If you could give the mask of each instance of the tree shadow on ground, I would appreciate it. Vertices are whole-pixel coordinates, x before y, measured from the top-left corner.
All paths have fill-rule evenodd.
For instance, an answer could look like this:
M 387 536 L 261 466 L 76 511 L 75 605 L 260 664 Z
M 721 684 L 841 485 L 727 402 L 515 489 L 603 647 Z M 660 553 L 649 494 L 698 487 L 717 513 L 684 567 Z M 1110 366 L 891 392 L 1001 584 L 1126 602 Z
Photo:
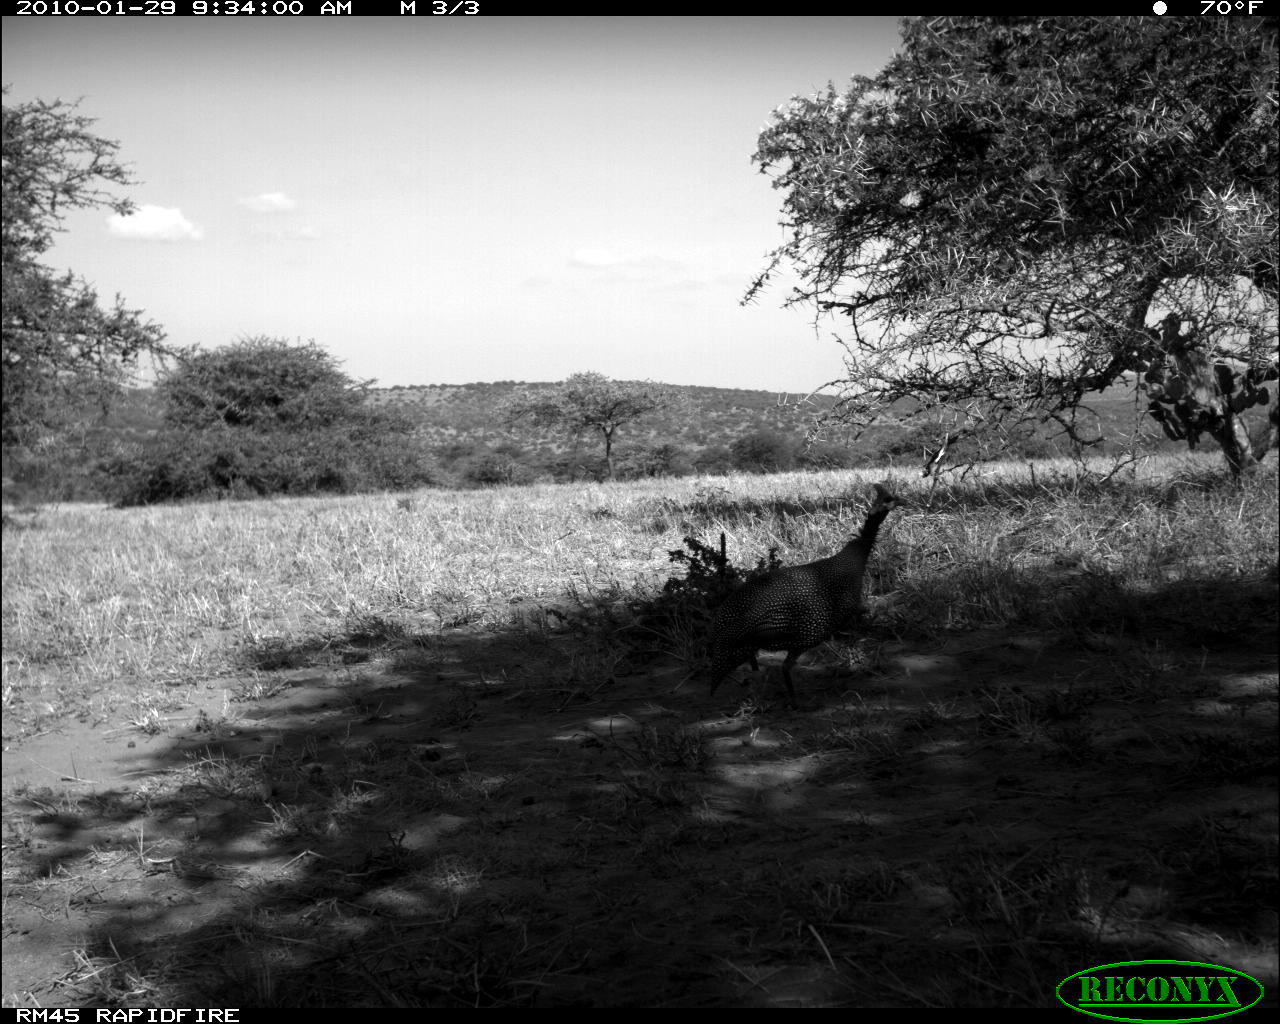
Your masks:
M 1275 986 L 1275 581 L 1198 580 L 1139 595 L 1113 580 L 1091 591 L 1034 574 L 1024 584 L 1041 605 L 1025 626 L 908 636 L 892 609 L 851 648 L 823 647 L 796 671 L 803 709 L 785 710 L 771 687 L 713 702 L 673 659 L 617 657 L 627 638 L 606 617 L 414 634 L 366 620 L 343 634 L 248 651 L 246 680 L 221 682 L 252 700 L 228 704 L 221 688 L 166 737 L 110 736 L 116 772 L 109 780 L 12 791 L 6 956 L 6 993 L 26 993 L 47 1006 L 1048 1006 L 1057 980 L 1089 965 L 1153 957 L 1224 962 Z M 821 671 L 835 649 L 853 650 L 842 675 Z M 1220 620 L 1194 610 L 1227 607 Z

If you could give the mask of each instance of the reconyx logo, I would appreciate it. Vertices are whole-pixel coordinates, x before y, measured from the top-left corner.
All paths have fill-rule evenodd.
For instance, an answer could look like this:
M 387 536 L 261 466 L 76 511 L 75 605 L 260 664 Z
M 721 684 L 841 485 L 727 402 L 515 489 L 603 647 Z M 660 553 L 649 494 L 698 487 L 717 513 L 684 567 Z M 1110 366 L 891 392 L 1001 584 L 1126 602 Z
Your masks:
M 1063 980 L 1057 987 L 1057 996 L 1065 1005 L 1084 1014 L 1108 1020 L 1126 1022 L 1181 1022 L 1208 1021 L 1238 1013 L 1256 1004 L 1263 996 L 1263 986 L 1250 976 L 1230 968 L 1195 962 L 1168 960 L 1151 960 L 1107 964 L 1080 971 Z

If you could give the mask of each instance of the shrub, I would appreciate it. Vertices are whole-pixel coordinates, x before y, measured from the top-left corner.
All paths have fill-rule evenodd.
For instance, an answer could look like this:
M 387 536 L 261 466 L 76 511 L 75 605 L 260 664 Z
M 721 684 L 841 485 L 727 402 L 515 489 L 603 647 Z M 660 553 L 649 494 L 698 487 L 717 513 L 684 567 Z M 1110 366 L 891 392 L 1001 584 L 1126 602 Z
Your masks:
M 750 472 L 772 472 L 790 470 L 796 465 L 800 444 L 796 439 L 772 430 L 755 430 L 734 441 L 730 447 L 733 463 L 738 469 Z
M 352 492 L 389 488 L 400 489 L 432 482 L 436 472 L 413 435 L 412 422 L 398 410 L 370 406 L 366 383 L 355 382 L 342 373 L 333 357 L 313 345 L 297 345 L 256 337 L 219 350 L 195 353 L 161 380 L 167 427 L 153 442 L 103 460 L 103 471 L 116 478 L 115 495 L 119 504 L 130 505 L 197 498 Z
M 693 470 L 693 465 L 687 454 L 680 446 L 670 443 L 664 443 L 644 447 L 623 457 L 620 461 L 621 475 L 628 478 L 639 477 L 682 476 L 690 474 Z

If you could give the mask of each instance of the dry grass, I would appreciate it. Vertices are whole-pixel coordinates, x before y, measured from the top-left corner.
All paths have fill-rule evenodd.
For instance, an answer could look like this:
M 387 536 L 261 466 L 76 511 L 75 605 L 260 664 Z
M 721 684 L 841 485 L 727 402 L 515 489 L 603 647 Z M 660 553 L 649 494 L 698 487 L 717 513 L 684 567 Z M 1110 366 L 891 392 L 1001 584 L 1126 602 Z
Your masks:
M 775 546 L 788 565 L 830 553 L 853 528 L 865 489 L 878 473 L 831 472 L 589 485 L 197 505 L 117 511 L 85 506 L 48 508 L 29 528 L 5 533 L 3 701 L 20 728 L 70 713 L 97 714 L 139 697 L 139 688 L 179 685 L 245 667 L 244 651 L 283 651 L 370 631 L 378 634 L 457 626 L 508 628 L 526 605 L 573 599 L 589 605 L 649 593 L 671 573 L 668 554 L 688 534 L 710 544 L 727 531 L 731 558 L 749 566 Z M 1022 623 L 1057 627 L 1065 614 L 1059 594 L 1038 588 L 1034 570 L 1052 565 L 1076 570 L 1096 586 L 1128 588 L 1132 596 L 1183 579 L 1261 576 L 1275 569 L 1275 465 L 1241 493 L 1221 485 L 1216 460 L 1180 458 L 1147 462 L 1125 486 L 1071 481 L 1072 467 L 1038 464 L 1034 482 L 1023 465 L 947 487 L 930 496 L 926 482 L 901 477 L 893 485 L 917 505 L 898 514 L 880 553 L 881 579 L 870 591 L 894 591 L 903 599 L 903 620 L 917 631 Z
M 8 1005 L 797 1005 L 1050 1006 L 1055 981 L 1089 964 L 1158 955 L 1226 963 L 1275 980 L 1274 686 L 1278 492 L 1274 462 L 1239 490 L 1224 483 L 1215 459 L 1143 463 L 1135 476 L 1102 482 L 1046 463 L 940 485 L 901 475 L 890 483 L 907 502 L 888 522 L 867 580 L 876 616 L 862 635 L 806 655 L 796 690 L 812 711 L 785 716 L 768 686 L 710 714 L 702 683 L 689 683 L 703 656 L 697 618 L 653 614 L 685 535 L 716 545 L 723 530 L 734 562 L 750 566 L 774 548 L 788 565 L 828 554 L 859 526 L 872 473 L 799 474 L 110 511 L 64 505 L 6 532 L 4 550 L 4 693 L 6 742 L 20 753 L 55 736 L 128 741 L 146 774 L 106 787 L 74 770 L 52 785 L 7 781 L 6 907 L 57 928 L 44 975 L 5 963 Z

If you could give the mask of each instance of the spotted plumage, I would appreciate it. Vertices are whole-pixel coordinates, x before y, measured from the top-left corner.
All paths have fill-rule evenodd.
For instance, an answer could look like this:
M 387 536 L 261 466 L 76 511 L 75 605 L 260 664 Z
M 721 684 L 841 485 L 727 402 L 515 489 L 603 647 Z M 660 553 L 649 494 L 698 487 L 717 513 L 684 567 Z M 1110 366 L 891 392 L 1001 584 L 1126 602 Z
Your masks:
M 835 555 L 810 563 L 787 567 L 748 582 L 728 596 L 714 616 L 709 633 L 711 660 L 711 694 L 734 668 L 746 661 L 757 671 L 757 650 L 787 651 L 782 671 L 791 705 L 796 706 L 790 670 L 801 653 L 830 638 L 836 631 L 848 627 L 861 612 L 864 569 L 885 516 L 900 502 L 885 487 L 876 484 L 875 497 L 860 534 Z

